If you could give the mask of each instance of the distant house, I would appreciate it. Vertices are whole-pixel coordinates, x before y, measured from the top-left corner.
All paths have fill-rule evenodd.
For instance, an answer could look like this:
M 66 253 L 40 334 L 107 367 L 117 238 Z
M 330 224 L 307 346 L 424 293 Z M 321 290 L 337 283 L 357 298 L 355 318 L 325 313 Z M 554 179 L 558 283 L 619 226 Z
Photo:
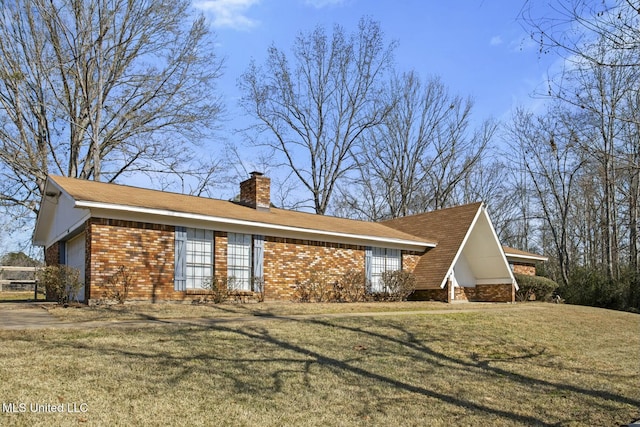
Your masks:
M 78 299 L 88 302 L 101 298 L 111 277 L 123 266 L 134 273 L 134 284 L 129 294 L 130 299 L 155 301 L 192 299 L 205 292 L 203 287 L 212 276 L 233 277 L 233 289 L 246 292 L 263 291 L 266 300 L 291 300 L 298 284 L 319 270 L 331 280 L 337 280 L 348 270 L 365 271 L 370 292 L 381 292 L 380 276 L 384 271 L 401 269 L 413 272 L 417 279 L 417 289 L 410 298 L 449 301 L 466 300 L 512 302 L 517 283 L 483 204 L 479 203 L 378 223 L 331 217 L 274 208 L 270 201 L 270 179 L 254 171 L 249 179 L 240 184 L 240 201 L 236 202 L 190 196 L 141 188 L 54 176 L 48 177 L 34 233 L 33 243 L 44 247 L 47 264 L 65 264 L 79 269 L 85 284 Z

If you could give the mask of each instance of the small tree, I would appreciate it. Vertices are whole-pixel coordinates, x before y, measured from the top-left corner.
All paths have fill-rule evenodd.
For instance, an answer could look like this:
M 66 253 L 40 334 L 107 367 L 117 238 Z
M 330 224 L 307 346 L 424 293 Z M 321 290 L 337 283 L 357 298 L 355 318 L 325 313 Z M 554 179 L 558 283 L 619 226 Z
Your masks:
M 351 269 L 345 272 L 339 281 L 340 291 L 339 300 L 347 302 L 356 302 L 364 300 L 366 291 L 366 279 L 364 271 Z
M 115 273 L 109 278 L 106 289 L 103 294 L 104 298 L 117 301 L 120 304 L 124 304 L 134 283 L 134 274 L 125 265 L 121 265 Z

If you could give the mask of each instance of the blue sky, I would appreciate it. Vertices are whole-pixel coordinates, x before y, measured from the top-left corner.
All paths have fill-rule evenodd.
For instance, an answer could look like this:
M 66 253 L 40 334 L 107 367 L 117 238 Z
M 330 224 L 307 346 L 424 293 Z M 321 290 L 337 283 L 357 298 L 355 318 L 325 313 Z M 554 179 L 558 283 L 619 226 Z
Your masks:
M 219 52 L 226 56 L 225 74 L 220 83 L 220 89 L 226 101 L 231 117 L 238 117 L 236 80 L 247 67 L 252 58 L 261 63 L 265 60 L 267 47 L 273 43 L 281 49 L 290 47 L 297 33 L 309 31 L 319 24 L 329 28 L 337 22 L 350 32 L 355 28 L 360 18 L 365 15 L 379 21 L 388 41 L 396 40 L 399 44 L 396 54 L 398 71 L 416 70 L 423 78 L 430 75 L 439 75 L 452 92 L 464 96 L 471 95 L 475 101 L 475 118 L 480 121 L 486 118 L 507 119 L 514 106 L 535 104 L 530 95 L 543 84 L 547 70 L 555 58 L 538 55 L 538 48 L 517 19 L 525 0 L 456 0 L 440 1 L 418 0 L 393 1 L 383 0 L 212 0 L 194 2 L 195 6 L 206 14 L 216 35 Z
M 220 142 L 243 142 L 232 130 L 247 123 L 237 104 L 239 93 L 235 82 L 253 59 L 260 63 L 266 58 L 267 48 L 273 43 L 281 49 L 289 49 L 297 33 L 310 31 L 319 24 L 329 28 L 336 23 L 342 25 L 349 33 L 356 27 L 359 19 L 365 15 L 379 21 L 388 41 L 396 40 L 399 44 L 396 53 L 397 71 L 415 70 L 424 78 L 431 75 L 439 76 L 454 94 L 473 97 L 475 101 L 474 117 L 478 122 L 491 117 L 507 121 L 513 108 L 520 105 L 531 106 L 541 102 L 531 98 L 531 94 L 543 85 L 548 68 L 557 58 L 550 56 L 539 56 L 537 47 L 517 19 L 524 0 L 449 0 L 445 1 L 411 0 L 194 0 L 194 6 L 205 13 L 215 34 L 218 53 L 226 58 L 224 74 L 219 83 L 219 90 L 227 106 L 229 121 L 222 124 L 217 141 L 207 147 L 207 151 L 221 152 Z M 219 198 L 234 197 L 238 186 L 233 185 L 229 188 L 221 188 Z M 28 239 L 31 231 L 26 229 L 23 237 L 15 240 L 21 243 Z M 255 151 L 247 150 L 247 168 L 251 168 L 251 156 Z M 7 242 L 0 237 L 0 246 L 15 246 L 15 241 Z

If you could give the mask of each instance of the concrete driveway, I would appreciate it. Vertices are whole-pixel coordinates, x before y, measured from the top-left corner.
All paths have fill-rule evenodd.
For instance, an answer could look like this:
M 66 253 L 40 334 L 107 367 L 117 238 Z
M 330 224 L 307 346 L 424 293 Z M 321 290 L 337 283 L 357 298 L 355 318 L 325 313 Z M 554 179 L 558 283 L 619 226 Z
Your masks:
M 39 329 L 58 326 L 61 322 L 53 316 L 45 309 L 42 307 L 42 303 L 0 303 L 0 329 L 18 330 L 25 329 Z

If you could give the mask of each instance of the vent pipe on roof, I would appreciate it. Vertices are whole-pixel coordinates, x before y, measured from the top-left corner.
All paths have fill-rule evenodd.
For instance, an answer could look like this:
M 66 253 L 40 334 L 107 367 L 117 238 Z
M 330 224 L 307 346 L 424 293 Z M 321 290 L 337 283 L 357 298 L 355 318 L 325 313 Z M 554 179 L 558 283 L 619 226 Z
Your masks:
M 260 172 L 255 171 L 250 173 L 251 178 L 240 183 L 240 203 L 244 205 L 249 206 L 261 211 L 270 211 L 270 178 L 265 176 Z

